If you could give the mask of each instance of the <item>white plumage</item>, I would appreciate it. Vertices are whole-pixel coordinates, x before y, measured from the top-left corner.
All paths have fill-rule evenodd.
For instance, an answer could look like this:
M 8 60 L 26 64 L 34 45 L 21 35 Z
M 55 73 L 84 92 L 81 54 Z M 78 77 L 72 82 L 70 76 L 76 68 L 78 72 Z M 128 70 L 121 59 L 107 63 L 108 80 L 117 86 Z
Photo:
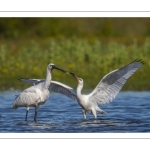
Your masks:
M 26 107 L 26 116 L 25 120 L 27 120 L 27 118 L 29 107 L 35 107 L 35 111 L 34 120 L 36 123 L 36 119 L 39 106 L 45 103 L 49 97 L 50 94 L 49 89 L 51 81 L 52 75 L 51 76 L 52 69 L 55 69 L 60 70 L 65 73 L 67 72 L 57 67 L 53 64 L 51 64 L 53 63 L 49 64 L 46 70 L 46 78 L 43 82 L 39 82 L 39 83 L 26 89 L 19 94 L 17 95 L 16 96 L 15 100 L 12 106 L 12 108 L 17 109 L 15 108 L 22 107 Z
M 71 87 L 65 84 L 61 83 L 60 82 L 51 80 L 50 87 L 49 86 L 49 91 L 51 91 L 65 95 L 70 98 L 74 100 L 77 100 L 78 99 L 76 93 L 76 91 Z M 20 81 L 33 84 L 34 85 L 36 85 L 45 81 L 45 79 L 33 79 L 19 78 Z
M 99 108 L 98 104 L 106 104 L 111 102 L 117 95 L 123 86 L 126 82 L 129 77 L 139 68 L 144 64 L 143 61 L 139 60 L 136 60 L 131 63 L 125 66 L 120 68 L 113 71 L 112 71 L 103 77 L 96 87 L 91 93 L 86 95 L 82 94 L 81 93 L 81 92 L 83 88 L 83 79 L 77 77 L 74 73 L 69 73 L 71 74 L 76 78 L 78 82 L 77 91 L 74 90 L 66 85 L 61 83 L 61 88 L 57 86 L 59 85 L 50 86 L 50 90 L 54 90 L 56 92 L 60 91 L 59 92 L 75 100 L 77 100 L 78 104 L 82 107 L 82 112 L 85 120 L 86 118 L 86 112 L 87 112 L 94 115 L 95 119 L 97 118 L 97 113 L 106 114 L 106 112 Z M 25 79 L 27 80 L 22 80 L 22 81 L 36 84 L 38 82 L 42 82 L 45 80 L 33 79 Z

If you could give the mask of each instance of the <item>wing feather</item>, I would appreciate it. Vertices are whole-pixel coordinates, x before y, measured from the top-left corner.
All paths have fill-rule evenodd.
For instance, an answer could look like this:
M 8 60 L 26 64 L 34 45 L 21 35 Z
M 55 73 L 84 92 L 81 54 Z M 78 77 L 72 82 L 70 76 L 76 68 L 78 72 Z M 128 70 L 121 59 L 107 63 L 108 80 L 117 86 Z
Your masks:
M 51 83 L 49 89 L 51 91 L 62 94 L 74 100 L 75 100 L 79 99 L 77 97 L 76 91 L 72 88 L 64 84 L 57 81 L 51 81 Z M 20 81 L 28 83 L 35 85 L 45 81 L 45 79 L 31 79 L 23 78 L 19 78 Z
M 136 60 L 131 63 L 125 66 L 115 70 L 109 73 L 102 78 L 102 79 L 93 91 L 89 96 L 91 101 L 95 101 L 100 104 L 105 104 L 110 102 L 114 99 L 121 89 L 126 82 L 129 77 L 139 68 L 144 64 L 144 62 L 140 60 Z
M 51 83 L 49 89 L 51 91 L 65 95 L 70 98 L 74 100 L 75 100 L 79 99 L 77 97 L 76 91 L 72 88 L 64 84 L 57 81 L 51 81 Z
M 20 78 L 19 76 L 19 80 L 23 82 L 29 83 L 35 85 L 39 84 L 40 83 L 45 81 L 45 79 L 34 79 Z

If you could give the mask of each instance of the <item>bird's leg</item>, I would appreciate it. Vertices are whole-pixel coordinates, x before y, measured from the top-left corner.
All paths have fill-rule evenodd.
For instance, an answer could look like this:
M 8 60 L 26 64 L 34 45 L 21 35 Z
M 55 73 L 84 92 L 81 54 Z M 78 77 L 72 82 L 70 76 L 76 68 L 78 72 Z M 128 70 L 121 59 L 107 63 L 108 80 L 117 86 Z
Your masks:
M 37 105 L 36 104 L 35 110 L 34 121 L 37 122 L 36 119 L 37 118 L 37 114 L 39 106 Z
M 96 120 L 97 118 L 97 113 L 95 109 L 96 108 L 92 108 L 92 113 L 94 116 Z
M 25 121 L 27 121 L 27 119 L 29 107 L 26 107 L 26 114 Z
M 86 112 L 83 108 L 82 111 L 82 112 L 84 119 L 85 121 L 86 119 Z

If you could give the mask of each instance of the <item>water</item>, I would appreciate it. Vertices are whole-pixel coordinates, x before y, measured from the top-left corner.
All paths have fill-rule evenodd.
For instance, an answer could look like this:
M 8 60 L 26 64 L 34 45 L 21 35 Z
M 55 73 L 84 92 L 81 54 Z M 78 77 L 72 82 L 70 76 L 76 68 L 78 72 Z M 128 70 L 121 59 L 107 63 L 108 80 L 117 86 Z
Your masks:
M 33 122 L 34 112 L 34 108 L 31 107 L 28 114 L 28 122 L 24 121 L 26 111 L 25 107 L 21 107 L 17 109 L 12 109 L 11 107 L 15 97 L 13 97 L 14 91 L 0 92 L 0 133 L 60 133 L 137 133 L 141 133 L 150 132 L 150 92 L 134 92 L 130 91 L 126 92 L 120 92 L 115 99 L 111 103 L 104 105 L 100 105 L 100 108 L 108 113 L 105 115 L 98 114 L 97 120 L 95 120 L 93 115 L 87 114 L 87 121 L 84 121 L 83 118 L 80 106 L 74 101 L 67 97 L 63 95 L 54 93 L 50 95 L 50 97 L 45 104 L 40 106 L 37 118 L 37 123 Z

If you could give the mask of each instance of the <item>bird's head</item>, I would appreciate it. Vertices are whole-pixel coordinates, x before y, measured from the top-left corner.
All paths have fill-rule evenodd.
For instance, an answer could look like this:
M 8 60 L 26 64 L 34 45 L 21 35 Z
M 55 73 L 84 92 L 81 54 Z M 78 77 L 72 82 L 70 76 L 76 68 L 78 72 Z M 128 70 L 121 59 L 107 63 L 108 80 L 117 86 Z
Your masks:
M 62 69 L 57 67 L 52 63 L 50 63 L 47 68 L 49 71 L 50 69 L 50 73 L 52 73 L 52 70 L 55 69 L 59 70 L 67 74 L 68 74 L 68 72 Z
M 84 85 L 83 84 L 83 79 L 82 78 L 78 78 L 78 84 Z

